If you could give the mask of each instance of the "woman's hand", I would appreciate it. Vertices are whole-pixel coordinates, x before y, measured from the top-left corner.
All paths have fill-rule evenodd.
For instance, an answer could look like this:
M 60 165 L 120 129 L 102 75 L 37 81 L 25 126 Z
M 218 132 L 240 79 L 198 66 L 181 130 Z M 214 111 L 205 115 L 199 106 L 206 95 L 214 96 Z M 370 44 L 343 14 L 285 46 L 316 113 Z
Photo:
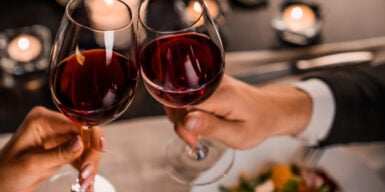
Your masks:
M 174 124 L 177 134 L 191 146 L 196 146 L 198 137 L 203 136 L 214 138 L 233 148 L 240 149 L 246 149 L 257 145 L 269 137 L 280 135 L 295 135 L 301 132 L 307 125 L 311 115 L 312 105 L 311 98 L 305 93 L 289 85 L 272 85 L 257 88 L 225 75 L 221 84 L 211 97 L 202 103 L 184 110 L 179 110 L 170 108 L 166 108 L 167 115 Z
M 97 127 L 93 129 L 92 145 L 92 149 L 88 150 L 80 164 L 77 161 L 84 149 L 84 144 L 79 134 L 81 127 L 76 125 L 61 114 L 41 107 L 34 107 L 29 113 L 14 134 L 8 143 L 0 151 L 0 192 L 31 192 L 34 190 L 59 169 L 62 165 L 71 163 L 81 171 L 81 175 L 83 179 L 82 187 L 90 189 L 98 169 L 98 163 L 101 156 L 101 152 L 105 150 L 105 146 L 101 129 Z

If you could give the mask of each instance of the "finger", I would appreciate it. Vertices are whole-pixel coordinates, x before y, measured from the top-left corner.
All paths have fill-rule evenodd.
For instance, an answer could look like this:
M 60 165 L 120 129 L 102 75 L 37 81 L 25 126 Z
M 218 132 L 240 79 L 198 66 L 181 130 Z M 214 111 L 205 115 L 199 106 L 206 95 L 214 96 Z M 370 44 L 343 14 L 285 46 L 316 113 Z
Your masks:
M 50 136 L 60 134 L 62 135 L 70 133 L 80 133 L 80 126 L 75 124 L 62 114 L 51 110 L 49 110 L 43 107 L 34 107 L 28 114 L 23 123 L 27 125 L 26 128 L 29 129 L 34 129 L 34 130 L 38 129 L 40 137 L 44 138 Z M 35 125 L 33 126 L 27 126 L 29 125 Z
M 92 127 L 92 145 L 93 149 L 94 149 L 100 152 L 106 152 L 107 150 L 106 142 L 105 141 L 104 137 L 104 133 L 102 129 L 98 126 L 93 126 L 95 127 Z
M 252 89 L 248 87 L 249 85 L 242 82 L 229 76 L 225 75 L 219 87 L 215 91 L 208 99 L 201 103 L 193 106 L 189 111 L 193 110 L 197 110 L 206 111 L 220 117 L 224 117 L 229 118 L 228 115 L 230 114 L 234 115 L 234 109 L 235 109 L 234 105 L 238 102 L 236 97 L 237 93 L 245 89 Z M 240 117 L 231 117 L 234 118 L 242 118 Z
M 193 111 L 188 113 L 184 119 L 184 125 L 185 131 L 195 135 L 212 137 L 213 138 L 220 141 L 225 144 L 229 146 L 238 148 L 242 142 L 242 121 L 229 120 L 216 116 L 206 112 L 200 111 Z M 183 134 L 188 135 L 187 132 Z
M 84 147 L 84 145 L 81 139 L 78 135 L 76 135 L 69 141 L 64 144 L 52 149 L 48 150 L 42 150 L 30 155 L 32 158 L 39 159 L 41 165 L 50 168 L 54 167 L 58 167 L 65 164 L 73 162 L 78 158 L 80 157 L 83 151 Z
M 167 115 L 170 121 L 174 123 L 175 124 L 183 119 L 184 117 L 187 113 L 188 112 L 187 109 L 183 108 L 179 109 L 174 108 L 170 108 L 165 106 L 164 108 Z
M 81 187 L 82 189 L 86 189 L 87 192 L 91 192 L 91 191 L 93 184 L 94 179 L 93 177 L 89 177 L 85 179 L 81 182 Z
M 57 147 L 61 145 L 62 145 L 70 140 L 75 136 L 71 134 L 66 134 L 64 135 L 58 135 L 51 137 L 45 138 L 43 142 L 43 146 L 45 150 L 49 150 Z
M 166 115 L 171 122 L 175 122 L 175 110 L 166 106 L 164 106 L 164 110 L 166 114 Z
M 94 177 L 97 173 L 99 169 L 99 163 L 101 156 L 101 152 L 98 151 L 94 149 L 91 149 L 86 152 L 82 158 L 79 171 L 80 171 L 81 180 L 81 184 L 84 188 L 88 188 L 89 184 L 89 181 L 93 181 L 94 179 Z
M 183 124 L 179 123 L 177 124 L 175 124 L 174 127 L 175 131 L 179 137 L 185 141 L 189 146 L 193 148 L 197 146 L 198 140 L 198 136 L 195 134 L 186 130 L 183 126 Z
M 81 172 L 85 171 L 85 170 L 87 166 L 91 166 L 92 168 L 87 171 L 91 173 L 89 174 L 87 174 L 83 177 L 86 177 L 93 174 L 96 174 L 97 171 L 99 166 L 99 162 L 101 158 L 101 152 L 97 151 L 98 150 L 90 149 L 92 150 L 88 150 L 85 154 L 84 152 L 80 166 L 80 170 Z

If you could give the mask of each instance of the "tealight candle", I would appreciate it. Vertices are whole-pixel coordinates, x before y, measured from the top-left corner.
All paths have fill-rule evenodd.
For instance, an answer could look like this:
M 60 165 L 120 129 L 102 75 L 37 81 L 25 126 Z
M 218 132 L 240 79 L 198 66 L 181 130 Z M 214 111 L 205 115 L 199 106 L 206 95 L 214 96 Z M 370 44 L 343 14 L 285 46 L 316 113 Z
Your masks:
M 112 30 L 121 28 L 129 24 L 131 18 L 125 6 L 124 6 L 116 0 L 88 0 L 88 7 L 90 11 L 90 15 L 91 23 L 93 27 L 99 30 Z M 122 47 L 126 46 L 130 43 L 129 38 L 127 38 L 128 33 L 129 33 L 128 29 L 122 29 L 117 31 L 113 35 L 114 43 L 118 46 L 122 46 Z M 106 34 L 96 32 L 95 37 L 99 43 L 107 43 L 105 38 Z M 132 1 L 125 0 L 125 2 L 131 6 L 137 6 L 137 1 Z
M 294 32 L 301 32 L 306 30 L 314 26 L 316 22 L 316 15 L 313 9 L 306 5 L 300 4 L 294 4 L 287 7 L 283 11 L 282 15 L 282 19 L 284 22 L 287 28 L 288 29 Z
M 27 62 L 31 61 L 40 55 L 40 54 L 42 50 L 42 45 L 40 40 L 36 37 L 32 35 L 26 34 L 21 34 L 19 35 L 13 39 L 11 41 L 8 46 L 7 51 L 10 57 L 11 58 L 17 61 L 23 62 Z
M 189 13 L 191 17 L 195 19 L 198 19 L 202 12 L 202 8 L 198 0 L 191 0 L 188 5 L 187 9 L 188 15 Z M 218 17 L 220 11 L 218 3 L 217 4 L 216 0 L 205 0 L 206 5 L 209 12 L 210 16 L 214 19 Z M 201 24 L 200 22 L 199 24 Z
M 119 28 L 125 25 L 129 22 L 130 17 L 128 12 L 127 12 L 125 7 L 116 0 L 89 0 L 89 4 L 88 5 L 89 7 L 91 20 L 94 28 L 101 30 L 110 30 Z

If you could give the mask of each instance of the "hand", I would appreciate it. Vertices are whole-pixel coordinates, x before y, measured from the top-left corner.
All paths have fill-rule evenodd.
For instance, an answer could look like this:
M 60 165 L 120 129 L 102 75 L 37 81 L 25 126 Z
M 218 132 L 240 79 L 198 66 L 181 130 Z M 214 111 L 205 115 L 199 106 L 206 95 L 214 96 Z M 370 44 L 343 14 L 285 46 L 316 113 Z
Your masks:
M 98 170 L 98 164 L 101 155 L 101 151 L 105 150 L 103 138 L 103 133 L 100 128 L 93 129 L 92 148 L 86 154 L 83 160 L 79 165 L 76 161 L 81 155 L 84 149 L 84 145 L 79 135 L 81 128 L 70 121 L 66 117 L 59 113 L 48 110 L 42 107 L 34 107 L 29 113 L 19 127 L 15 132 L 10 140 L 0 152 L 0 192 L 32 192 L 64 164 L 71 163 L 80 170 L 83 180 L 82 186 L 89 189 Z
M 267 138 L 280 135 L 295 135 L 303 131 L 310 119 L 312 108 L 312 103 L 311 98 L 307 94 L 292 86 L 286 85 L 271 85 L 257 88 L 225 75 L 221 84 L 211 97 L 202 103 L 184 110 L 179 110 L 170 108 L 166 108 L 166 112 L 170 120 L 174 122 L 176 133 L 191 146 L 196 146 L 198 137 L 201 136 L 211 137 L 220 141 L 232 148 L 243 149 L 254 147 Z

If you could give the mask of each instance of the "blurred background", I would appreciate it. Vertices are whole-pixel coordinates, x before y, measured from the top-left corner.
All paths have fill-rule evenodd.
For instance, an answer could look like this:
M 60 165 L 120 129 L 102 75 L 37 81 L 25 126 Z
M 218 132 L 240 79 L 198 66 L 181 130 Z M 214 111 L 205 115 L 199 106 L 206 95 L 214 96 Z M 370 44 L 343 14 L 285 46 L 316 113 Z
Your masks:
M 380 54 L 385 46 L 385 10 L 385 1 L 381 0 L 354 1 L 348 0 L 324 0 L 302 1 L 312 7 L 315 15 L 314 20 L 308 21 L 320 24 L 319 28 L 313 30 L 313 34 L 305 34 L 305 40 L 298 41 L 298 37 L 287 33 L 288 29 L 281 26 L 284 9 L 287 4 L 295 1 L 271 0 L 212 0 L 216 4 L 209 6 L 219 27 L 227 54 L 226 59 L 229 69 L 240 69 L 247 72 L 248 67 L 254 69 L 264 65 L 264 70 L 260 70 L 255 74 L 238 73 L 232 70 L 229 73 L 251 83 L 259 84 L 275 80 L 284 76 L 293 76 L 298 75 L 298 71 L 286 69 L 277 75 L 275 68 L 265 68 L 283 62 L 291 64 L 301 59 L 311 58 L 330 54 L 357 51 L 367 51 L 373 54 L 373 58 L 365 59 L 364 64 L 370 64 L 382 62 L 385 54 Z M 65 0 L 14 0 L 10 1 L 0 0 L 0 133 L 12 132 L 16 129 L 29 110 L 36 105 L 41 105 L 56 110 L 51 100 L 47 84 L 46 71 L 50 46 L 58 28 L 64 9 Z M 149 116 L 163 115 L 163 108 L 146 91 L 142 84 L 140 84 L 135 100 L 126 112 L 118 120 Z M 39 39 L 38 48 L 39 52 L 33 53 L 30 59 L 21 58 L 12 54 L 11 45 L 12 40 L 22 33 L 31 34 Z M 135 4 L 136 0 L 125 0 Z

